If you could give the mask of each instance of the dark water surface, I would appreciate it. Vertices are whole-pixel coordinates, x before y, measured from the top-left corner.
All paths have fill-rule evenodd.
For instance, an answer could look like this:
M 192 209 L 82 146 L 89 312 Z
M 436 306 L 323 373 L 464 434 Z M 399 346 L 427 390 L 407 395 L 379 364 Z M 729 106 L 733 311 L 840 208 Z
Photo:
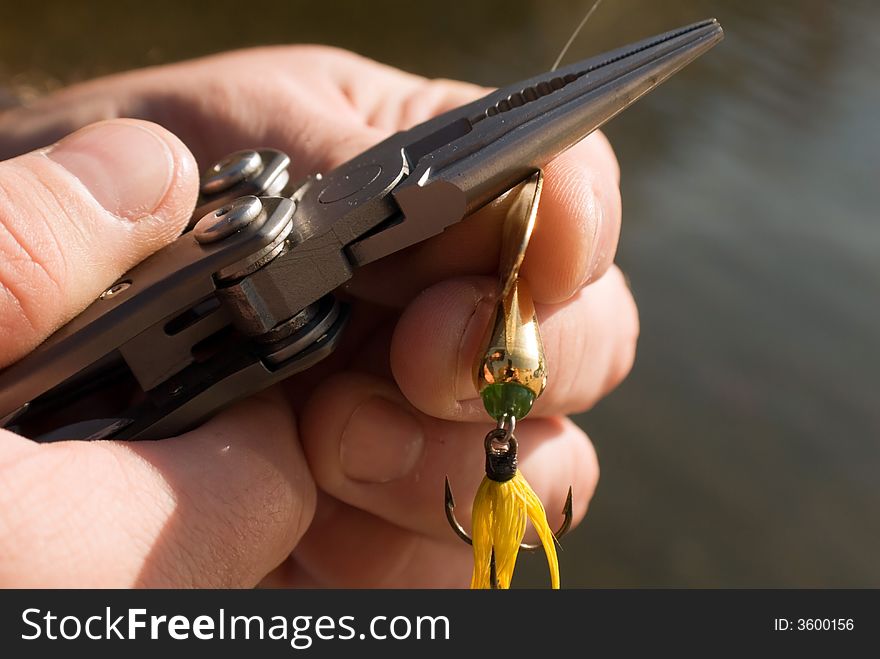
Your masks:
M 564 544 L 561 560 L 567 586 L 880 586 L 880 294 L 880 192 L 880 4 L 872 2 L 777 1 L 773 3 L 606 0 L 567 57 L 569 61 L 707 16 L 716 16 L 727 30 L 725 43 L 607 126 L 623 170 L 624 227 L 618 263 L 630 276 L 641 311 L 642 335 L 636 369 L 623 386 L 594 410 L 577 418 L 598 446 L 603 476 L 586 522 Z M 255 44 L 311 41 L 340 45 L 415 72 L 499 85 L 547 69 L 589 2 L 508 1 L 475 3 L 216 2 L 208 3 L 10 3 L 0 28 L 0 83 L 26 94 L 97 74 Z M 540 559 L 528 559 L 519 585 L 544 585 L 546 577 Z

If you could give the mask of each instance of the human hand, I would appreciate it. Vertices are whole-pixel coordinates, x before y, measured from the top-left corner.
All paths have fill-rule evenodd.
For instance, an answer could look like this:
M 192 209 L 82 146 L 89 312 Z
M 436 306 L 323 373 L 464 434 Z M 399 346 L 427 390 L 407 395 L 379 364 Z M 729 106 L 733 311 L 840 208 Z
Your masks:
M 195 431 L 161 442 L 73 442 L 39 445 L 3 431 L 0 449 L 0 582 L 11 585 L 166 586 L 466 586 L 471 555 L 446 526 L 441 497 L 443 475 L 448 474 L 463 502 L 482 476 L 482 438 L 490 426 L 469 375 L 492 304 L 502 203 L 493 204 L 429 241 L 361 270 L 346 288 L 354 319 L 334 356 L 275 391 L 234 406 Z M 292 177 L 328 170 L 384 137 L 486 92 L 466 83 L 424 80 L 340 51 L 317 47 L 282 47 L 239 52 L 97 80 L 56 93 L 30 106 L 0 115 L 0 142 L 8 157 L 51 142 L 86 124 L 120 115 L 158 122 L 185 142 L 202 167 L 234 149 L 271 145 L 293 155 Z M 125 270 L 173 239 L 187 220 L 197 192 L 196 166 L 186 148 L 168 132 L 148 123 L 117 120 L 88 127 L 45 152 L 25 155 L 0 164 L 0 365 L 17 360 L 84 307 Z M 620 221 L 617 163 L 604 137 L 595 133 L 548 166 L 537 226 L 523 269 L 536 301 L 550 374 L 547 390 L 518 429 L 521 469 L 542 498 L 553 522 L 571 482 L 576 521 L 583 517 L 598 476 L 595 454 L 583 433 L 562 415 L 586 409 L 620 381 L 631 367 L 638 327 L 634 303 L 619 271 L 612 264 Z

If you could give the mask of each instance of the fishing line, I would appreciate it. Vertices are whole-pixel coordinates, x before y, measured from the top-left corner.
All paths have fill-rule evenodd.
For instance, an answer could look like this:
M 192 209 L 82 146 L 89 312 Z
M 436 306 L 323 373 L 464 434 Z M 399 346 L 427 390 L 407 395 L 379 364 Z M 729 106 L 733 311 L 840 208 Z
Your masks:
M 556 70 L 573 42 L 589 19 L 602 2 L 602 0 L 596 0 L 591 7 L 574 31 L 562 49 L 550 70 L 552 72 Z

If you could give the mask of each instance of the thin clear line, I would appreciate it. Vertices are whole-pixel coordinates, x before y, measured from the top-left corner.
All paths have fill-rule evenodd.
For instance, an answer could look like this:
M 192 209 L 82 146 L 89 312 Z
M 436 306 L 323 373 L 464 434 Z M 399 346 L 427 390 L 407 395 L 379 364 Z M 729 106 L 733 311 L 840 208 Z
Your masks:
M 566 53 L 579 33 L 591 16 L 601 3 L 603 0 L 596 0 L 592 6 L 572 34 L 563 48 L 552 67 L 551 72 L 555 71 L 558 67 Z

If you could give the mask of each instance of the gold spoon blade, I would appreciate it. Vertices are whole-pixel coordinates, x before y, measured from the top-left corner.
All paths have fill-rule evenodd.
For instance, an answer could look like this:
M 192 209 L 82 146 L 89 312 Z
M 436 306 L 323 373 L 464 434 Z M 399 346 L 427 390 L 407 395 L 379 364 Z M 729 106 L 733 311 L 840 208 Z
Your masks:
M 539 169 L 514 191 L 515 198 L 510 206 L 503 225 L 499 271 L 501 291 L 500 298 L 505 300 L 515 284 L 534 227 L 543 183 L 543 174 Z

